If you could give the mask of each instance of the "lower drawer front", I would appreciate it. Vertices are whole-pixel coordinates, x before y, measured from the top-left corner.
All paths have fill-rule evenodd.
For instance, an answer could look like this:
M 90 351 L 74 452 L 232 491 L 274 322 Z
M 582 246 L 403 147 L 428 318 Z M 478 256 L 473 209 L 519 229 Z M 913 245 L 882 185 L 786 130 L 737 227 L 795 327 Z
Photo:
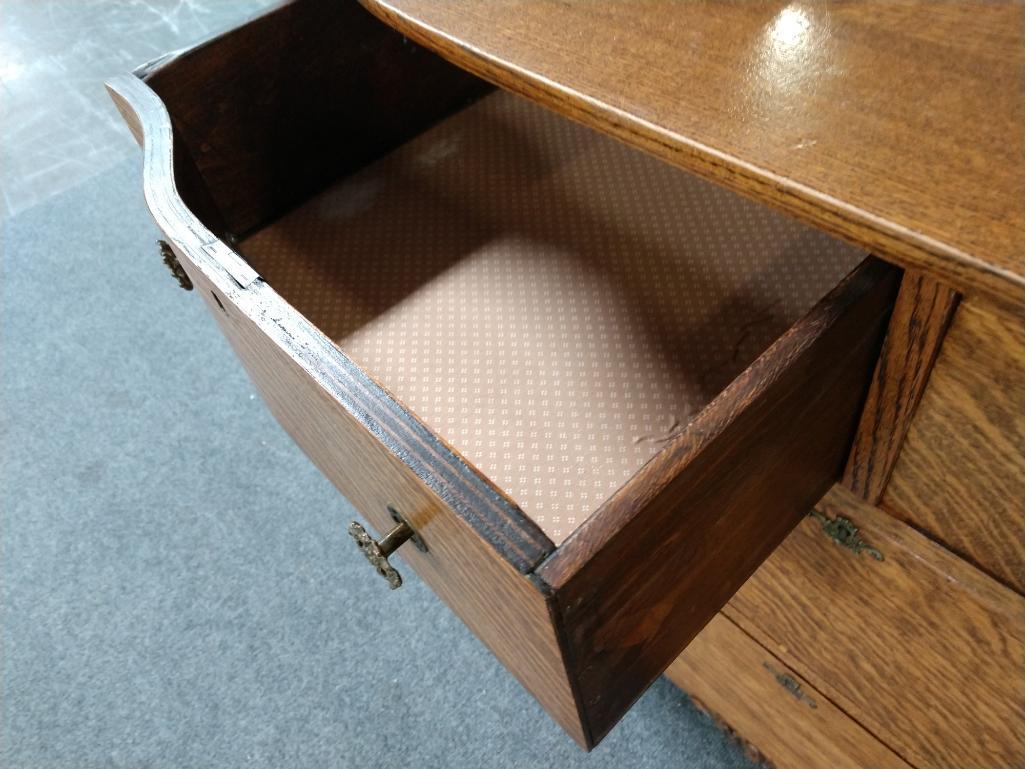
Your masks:
M 1025 766 L 1025 600 L 922 535 L 836 486 L 732 599 L 722 613 L 777 656 L 780 661 L 911 765 L 919 766 Z M 728 723 L 744 717 L 736 697 L 714 705 Z M 858 528 L 856 532 L 837 524 L 846 520 Z M 688 666 L 687 651 L 676 667 Z M 842 735 L 837 734 L 835 748 L 843 748 Z M 872 765 L 879 762 L 860 759 L 854 763 Z M 784 733 L 788 743 L 800 737 Z
M 667 670 L 667 676 L 701 705 L 722 716 L 738 737 L 776 767 L 848 767 L 907 768 L 908 764 L 847 715 L 793 670 L 723 615 L 719 613 Z
M 575 703 L 561 661 L 561 656 L 544 596 L 457 516 L 447 502 L 438 497 L 306 371 L 255 318 L 260 299 L 244 293 L 230 296 L 192 265 L 193 281 L 272 413 L 309 457 L 380 533 L 394 526 L 388 510 L 400 510 L 426 546 L 425 553 L 412 546 L 403 547 L 401 556 L 533 694 L 559 724 L 579 742 L 587 741 L 578 726 Z

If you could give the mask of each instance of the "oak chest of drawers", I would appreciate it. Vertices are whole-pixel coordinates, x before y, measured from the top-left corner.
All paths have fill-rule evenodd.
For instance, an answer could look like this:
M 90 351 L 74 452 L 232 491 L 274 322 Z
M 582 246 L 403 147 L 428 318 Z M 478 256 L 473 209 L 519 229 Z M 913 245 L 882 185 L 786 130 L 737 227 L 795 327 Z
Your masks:
M 666 671 L 774 762 L 917 765 L 1021 760 L 1022 698 L 1022 353 L 1019 276 L 1002 285 L 984 271 L 954 285 L 869 255 L 881 242 L 779 187 L 776 203 L 827 233 L 712 184 L 703 175 L 765 201 L 767 193 L 705 146 L 653 146 L 649 118 L 595 106 L 586 93 L 520 71 L 534 61 L 500 18 L 519 63 L 480 53 L 496 40 L 455 40 L 480 6 L 408 6 L 296 0 L 195 48 L 169 55 L 108 86 L 144 151 L 146 200 L 166 238 L 165 258 L 181 281 L 204 299 L 272 411 L 309 457 L 366 518 L 351 529 L 363 551 L 394 588 L 406 567 L 416 571 L 581 746 L 596 745 L 651 682 Z M 918 266 L 912 244 L 902 241 L 892 261 Z

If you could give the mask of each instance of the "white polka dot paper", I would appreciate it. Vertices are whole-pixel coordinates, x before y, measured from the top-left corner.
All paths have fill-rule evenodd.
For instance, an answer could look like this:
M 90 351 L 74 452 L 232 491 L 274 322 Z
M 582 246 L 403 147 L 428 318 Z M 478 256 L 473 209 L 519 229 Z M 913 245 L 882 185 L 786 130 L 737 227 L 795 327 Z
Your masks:
M 558 545 L 746 367 L 864 257 L 858 250 L 501 91 L 460 112 L 246 240 L 241 249 L 267 281 L 449 444 L 501 487 Z

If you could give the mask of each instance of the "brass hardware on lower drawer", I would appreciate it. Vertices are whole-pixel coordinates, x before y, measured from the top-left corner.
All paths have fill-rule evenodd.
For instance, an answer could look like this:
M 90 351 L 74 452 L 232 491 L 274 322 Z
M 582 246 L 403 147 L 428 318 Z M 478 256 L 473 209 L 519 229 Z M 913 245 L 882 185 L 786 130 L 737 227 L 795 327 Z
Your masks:
M 158 244 L 163 261 L 170 271 L 172 275 L 178 282 L 181 288 L 189 291 L 193 290 L 193 283 L 175 255 L 173 250 L 169 244 L 163 240 L 157 240 Z
M 859 529 L 850 519 L 843 516 L 838 516 L 832 519 L 816 509 L 812 509 L 810 515 L 820 523 L 824 532 L 839 545 L 858 554 L 865 552 L 878 561 L 884 561 L 884 555 L 877 549 L 871 546 L 860 536 Z
M 767 661 L 763 663 L 763 667 L 770 672 L 778 683 L 795 697 L 798 701 L 805 702 L 811 709 L 817 709 L 818 706 L 815 700 L 804 692 L 802 685 L 792 676 L 778 670 Z
M 375 540 L 360 523 L 353 521 L 348 528 L 348 532 L 367 559 L 388 583 L 391 589 L 396 589 L 402 585 L 402 576 L 389 562 L 387 557 L 408 540 L 424 553 L 428 549 L 421 539 L 399 512 L 389 506 L 388 510 L 397 525 L 379 541 Z

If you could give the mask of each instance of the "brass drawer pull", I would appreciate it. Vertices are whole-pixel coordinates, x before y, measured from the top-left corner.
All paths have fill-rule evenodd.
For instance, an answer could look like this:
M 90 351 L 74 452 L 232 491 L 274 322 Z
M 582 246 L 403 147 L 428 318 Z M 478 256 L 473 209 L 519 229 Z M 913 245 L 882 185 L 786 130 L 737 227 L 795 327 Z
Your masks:
M 379 541 L 375 540 L 359 522 L 352 521 L 348 528 L 348 532 L 367 559 L 380 575 L 386 579 L 391 589 L 396 589 L 402 585 L 401 574 L 388 562 L 388 557 L 409 539 L 421 552 L 427 552 L 427 547 L 419 536 L 397 510 L 389 506 L 388 510 L 397 525 Z
M 178 260 L 171 247 L 165 240 L 157 240 L 158 244 L 163 261 L 182 289 L 189 291 L 193 290 L 193 285 L 191 280 Z

